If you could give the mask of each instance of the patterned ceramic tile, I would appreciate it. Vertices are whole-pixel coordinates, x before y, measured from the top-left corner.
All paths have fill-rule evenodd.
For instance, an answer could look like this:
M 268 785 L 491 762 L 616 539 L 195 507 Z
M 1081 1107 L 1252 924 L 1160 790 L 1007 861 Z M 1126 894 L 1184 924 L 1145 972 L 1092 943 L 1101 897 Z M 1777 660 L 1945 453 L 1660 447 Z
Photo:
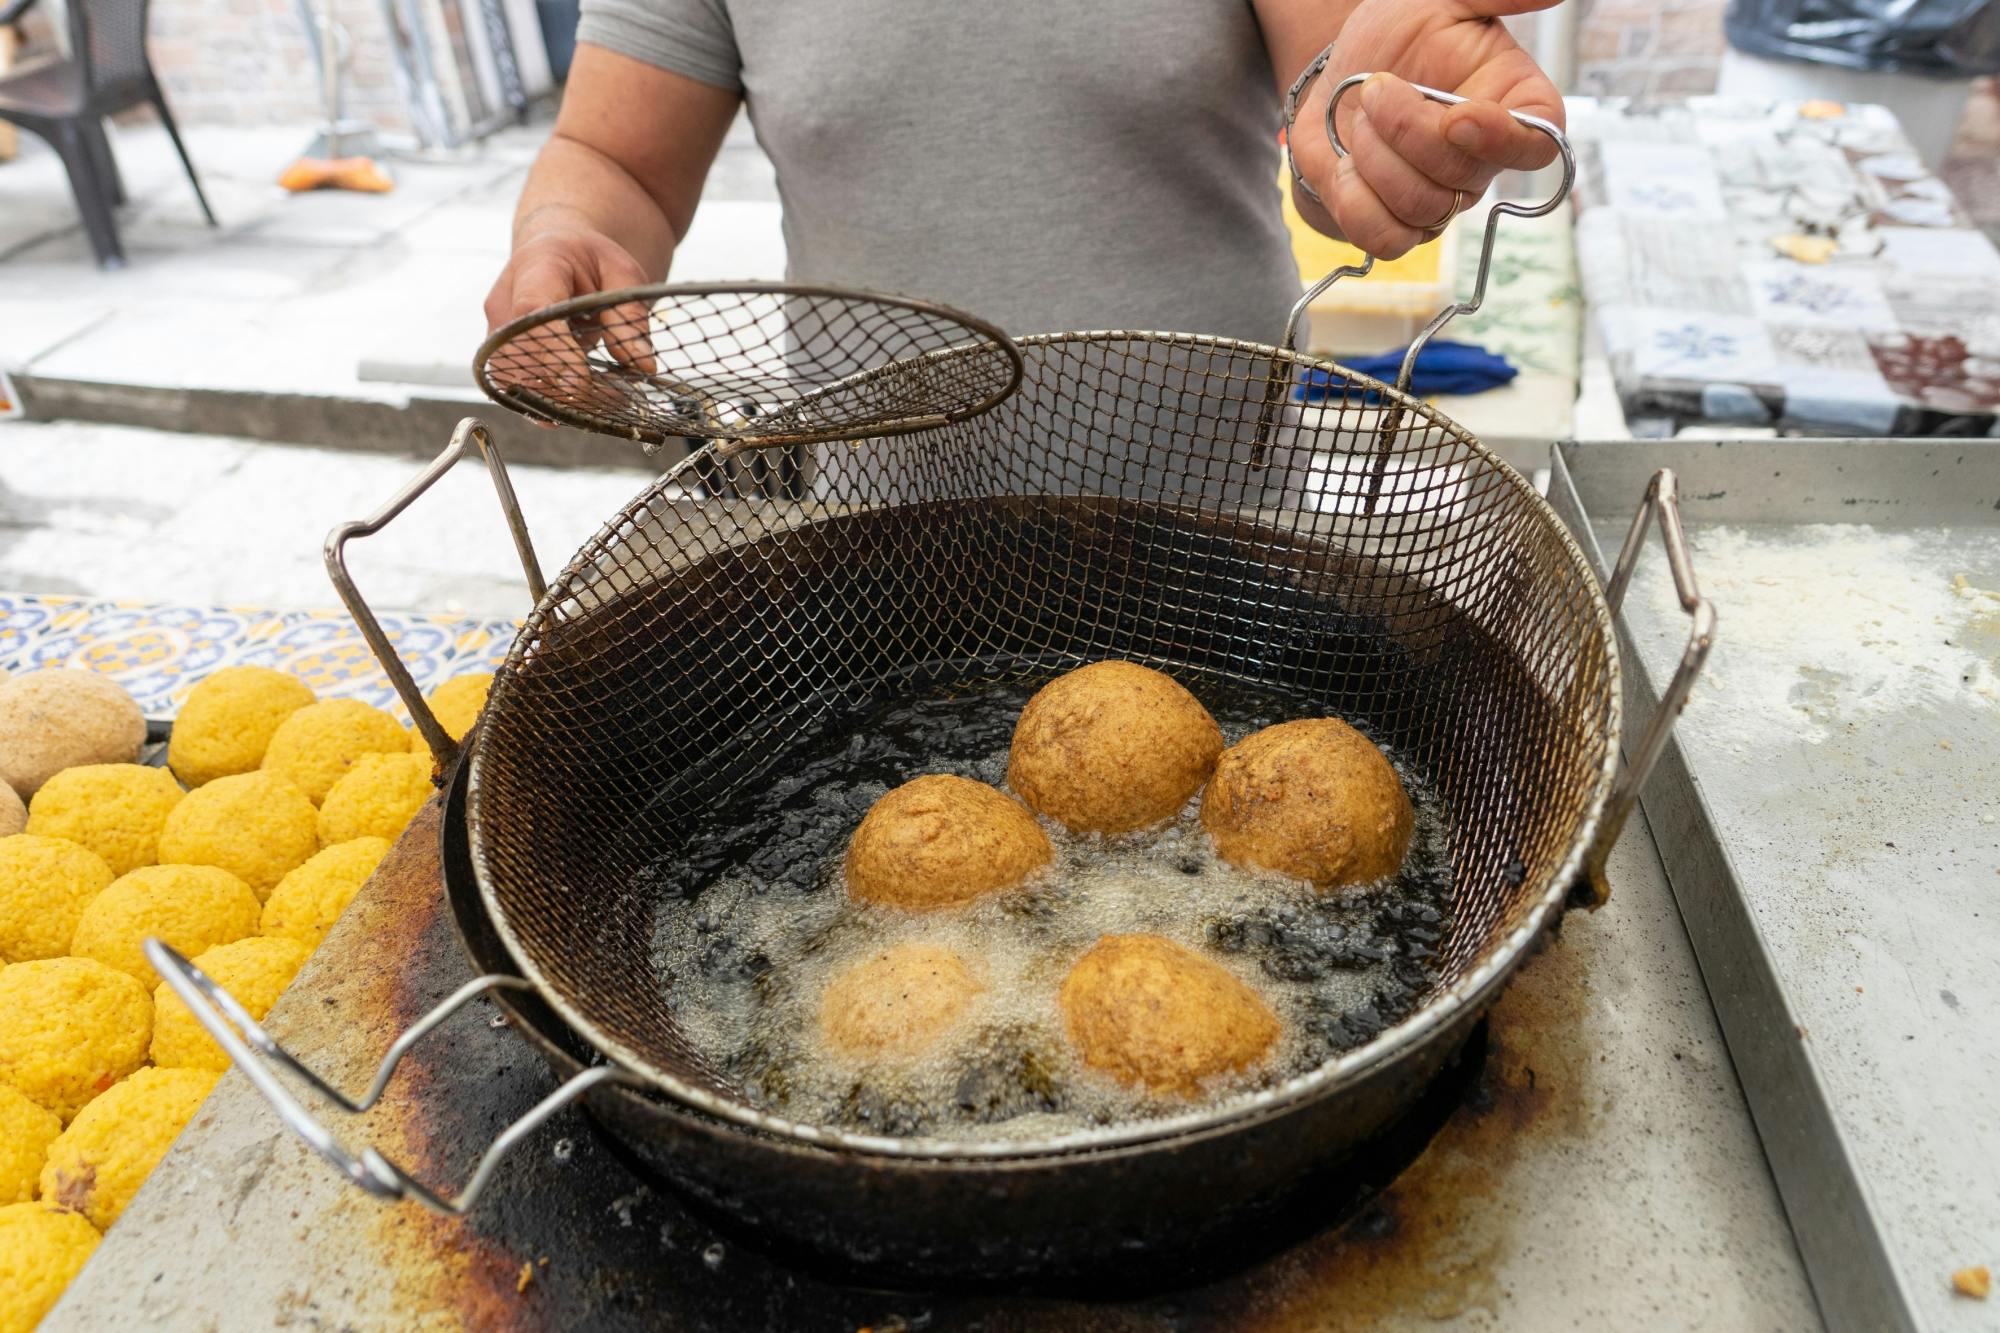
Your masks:
M 44 667 L 86 668 L 110 675 L 129 690 L 149 717 L 172 717 L 193 685 L 220 667 L 240 664 L 269 666 L 296 674 L 322 698 L 350 697 L 403 713 L 392 687 L 350 618 L 343 612 L 158 605 L 0 592 L 0 671 L 15 672 Z M 381 622 L 421 688 L 427 691 L 454 675 L 497 668 L 519 627 L 513 622 L 384 612 Z

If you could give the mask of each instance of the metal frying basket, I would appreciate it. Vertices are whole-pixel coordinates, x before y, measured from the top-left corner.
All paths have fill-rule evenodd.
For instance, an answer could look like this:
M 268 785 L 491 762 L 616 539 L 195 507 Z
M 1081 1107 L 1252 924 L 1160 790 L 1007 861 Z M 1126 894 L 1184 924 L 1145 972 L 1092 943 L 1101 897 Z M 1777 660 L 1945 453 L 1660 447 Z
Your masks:
M 498 1156 L 565 1102 L 609 1082 L 756 1132 L 750 1140 L 877 1161 L 974 1168 L 1001 1158 L 1106 1162 L 1119 1152 L 1287 1126 L 1288 1140 L 1327 1156 L 1381 1123 L 1342 1099 L 1363 1086 L 1418 1089 L 1448 1039 L 1463 1036 L 1565 904 L 1603 901 L 1603 862 L 1705 654 L 1714 623 L 1687 563 L 1670 474 L 1656 479 L 1632 527 L 1606 602 L 1573 540 L 1530 485 L 1460 427 L 1402 390 L 1277 346 L 1182 334 L 1094 331 L 1009 341 L 1019 386 L 972 411 L 815 454 L 806 498 L 774 504 L 728 482 L 715 460 L 798 440 L 736 427 L 647 488 L 589 540 L 539 598 L 511 650 L 467 754 L 470 857 L 485 907 L 522 976 L 474 981 L 396 1045 L 369 1095 L 350 1100 L 297 1066 L 235 1005 L 167 949 L 151 951 L 169 982 L 300 1132 L 366 1189 L 457 1211 L 471 1205 Z M 1447 814 L 1457 895 L 1436 989 L 1410 1017 L 1362 1047 L 1278 1085 L 1175 1116 L 1014 1143 L 888 1138 L 791 1121 L 760 1106 L 704 1060 L 682 1034 L 650 956 L 654 905 L 636 886 L 643 868 L 682 849 L 695 817 L 775 770 L 791 739 L 822 721 L 939 676 L 1034 680 L 1107 656 L 1292 691 L 1371 727 L 1429 772 Z M 532 986 L 606 1061 L 559 1089 L 497 1142 L 466 1189 L 447 1201 L 371 1150 L 351 1155 L 303 1108 L 258 1052 L 352 1109 L 372 1103 L 407 1046 L 455 1007 L 491 986 Z M 1623 776 L 1617 772 L 1623 722 L 1612 614 L 1656 511 L 1694 628 L 1681 673 Z M 474 444 L 488 455 L 532 582 L 540 577 L 485 429 L 468 421 L 438 463 L 379 514 L 328 539 L 333 577 L 438 755 L 456 755 L 346 574 L 343 546 L 391 520 Z M 976 340 L 915 352 L 935 384 L 968 383 L 956 364 L 993 356 Z M 1303 406 L 1290 390 L 1308 368 L 1328 378 L 1324 401 Z M 594 417 L 578 398 L 562 418 L 612 430 L 624 417 Z M 605 305 L 674 299 L 667 288 L 603 297 Z M 605 373 L 627 392 L 642 345 Z M 550 316 L 572 333 L 585 302 Z

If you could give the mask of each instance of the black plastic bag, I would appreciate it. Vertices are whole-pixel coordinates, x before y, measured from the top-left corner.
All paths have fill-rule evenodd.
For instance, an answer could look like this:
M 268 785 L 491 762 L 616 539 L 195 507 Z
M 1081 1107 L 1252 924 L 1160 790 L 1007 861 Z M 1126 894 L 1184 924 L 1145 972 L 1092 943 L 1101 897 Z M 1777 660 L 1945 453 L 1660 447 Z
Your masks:
M 1901 72 L 1945 78 L 1967 78 L 2000 71 L 2000 0 L 1730 0 L 1725 16 L 1725 31 L 1731 45 L 1745 53 L 1783 60 L 1804 60 L 1858 69 Z

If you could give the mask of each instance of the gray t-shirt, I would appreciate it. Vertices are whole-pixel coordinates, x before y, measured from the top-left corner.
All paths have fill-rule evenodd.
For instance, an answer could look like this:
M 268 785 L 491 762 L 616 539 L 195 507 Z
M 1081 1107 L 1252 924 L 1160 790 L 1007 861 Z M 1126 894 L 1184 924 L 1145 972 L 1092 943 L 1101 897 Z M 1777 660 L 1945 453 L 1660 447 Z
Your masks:
M 582 0 L 578 38 L 714 86 L 741 91 L 759 140 L 776 166 L 791 277 L 936 299 L 986 317 L 1013 335 L 1080 329 L 1178 330 L 1274 342 L 1301 287 L 1279 207 L 1278 101 L 1268 56 L 1247 0 Z

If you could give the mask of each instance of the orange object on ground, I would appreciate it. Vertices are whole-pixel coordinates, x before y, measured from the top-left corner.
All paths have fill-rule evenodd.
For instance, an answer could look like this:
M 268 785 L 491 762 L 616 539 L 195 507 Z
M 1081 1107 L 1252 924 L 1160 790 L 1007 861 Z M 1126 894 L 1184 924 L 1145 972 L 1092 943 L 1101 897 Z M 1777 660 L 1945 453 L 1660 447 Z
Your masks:
M 277 181 L 283 188 L 295 193 L 326 188 L 371 193 L 385 193 L 394 189 L 394 182 L 373 159 L 364 157 L 335 159 L 302 158 L 286 169 Z

